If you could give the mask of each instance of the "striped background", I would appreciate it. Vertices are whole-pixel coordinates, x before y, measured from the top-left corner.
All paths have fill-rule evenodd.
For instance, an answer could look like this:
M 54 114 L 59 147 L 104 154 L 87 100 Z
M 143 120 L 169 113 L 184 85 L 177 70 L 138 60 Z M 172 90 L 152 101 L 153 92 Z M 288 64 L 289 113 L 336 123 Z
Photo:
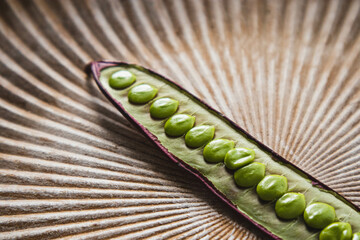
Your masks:
M 360 1 L 236 1 L 201 0 L 197 1 L 93 1 L 8 1 L 0 0 L 0 239 L 47 239 L 60 238 L 83 239 L 182 239 L 261 239 L 254 229 L 227 208 L 208 190 L 194 178 L 171 162 L 129 124 L 101 94 L 92 80 L 84 74 L 83 69 L 88 62 L 95 60 L 120 60 L 140 64 L 151 68 L 175 81 L 232 119 L 257 138 L 289 160 L 339 192 L 359 206 L 360 202 Z

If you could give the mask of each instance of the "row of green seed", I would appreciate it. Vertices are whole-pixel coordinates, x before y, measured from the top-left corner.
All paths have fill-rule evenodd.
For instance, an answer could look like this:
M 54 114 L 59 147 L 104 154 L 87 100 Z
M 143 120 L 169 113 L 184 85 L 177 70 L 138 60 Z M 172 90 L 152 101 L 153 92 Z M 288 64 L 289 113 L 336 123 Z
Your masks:
M 253 187 L 257 185 L 256 191 L 260 198 L 265 201 L 272 201 L 276 200 L 275 209 L 277 216 L 283 219 L 294 219 L 303 214 L 304 220 L 308 226 L 318 229 L 323 229 L 320 234 L 320 240 L 331 238 L 336 235 L 344 235 L 344 239 L 351 239 L 352 234 L 350 224 L 341 222 L 334 222 L 336 217 L 334 208 L 327 204 L 318 202 L 310 204 L 305 210 L 306 203 L 304 195 L 300 193 L 287 192 L 288 188 L 287 178 L 279 175 L 269 175 L 265 176 L 265 165 L 258 162 L 254 162 L 255 156 L 255 150 L 247 148 L 234 148 L 235 142 L 227 139 L 217 139 L 213 140 L 215 132 L 215 127 L 207 125 L 202 125 L 194 127 L 195 121 L 195 117 L 187 114 L 175 114 L 178 108 L 179 101 L 169 98 L 161 98 L 154 101 L 150 107 L 150 114 L 152 118 L 159 119 L 169 118 L 164 125 L 164 129 L 166 134 L 171 137 L 179 137 L 185 135 L 185 142 L 188 147 L 193 148 L 197 148 L 205 145 L 203 152 L 204 159 L 208 162 L 213 163 L 223 162 L 227 168 L 234 171 L 234 180 L 239 187 Z M 129 101 L 134 104 L 145 104 L 154 99 L 157 94 L 157 89 L 150 85 L 146 84 L 141 84 L 134 87 L 129 91 L 128 96 Z M 109 80 L 109 85 L 115 89 L 123 89 L 133 84 L 136 78 L 131 72 L 122 70 L 114 73 Z M 360 232 L 353 235 L 355 236 L 360 235 Z

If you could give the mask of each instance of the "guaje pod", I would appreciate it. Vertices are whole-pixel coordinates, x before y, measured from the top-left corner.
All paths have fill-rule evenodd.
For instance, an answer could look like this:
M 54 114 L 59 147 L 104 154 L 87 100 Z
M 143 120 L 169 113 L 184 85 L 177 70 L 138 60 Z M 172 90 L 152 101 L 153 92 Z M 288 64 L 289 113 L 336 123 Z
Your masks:
M 288 192 L 304 193 L 307 204 L 314 202 L 321 202 L 329 204 L 335 208 L 337 220 L 350 223 L 354 232 L 360 232 L 360 209 L 328 187 L 295 166 L 255 139 L 249 134 L 230 120 L 170 80 L 146 68 L 136 65 L 118 62 L 100 62 L 90 63 L 87 70 L 91 70 L 99 88 L 117 109 L 146 136 L 173 161 L 196 176 L 214 193 L 233 209 L 273 239 L 318 239 L 320 231 L 307 227 L 302 217 L 292 220 L 280 220 L 275 213 L 275 201 L 267 202 L 260 200 L 256 192 L 256 186 L 251 188 L 241 188 L 236 185 L 232 173 L 225 168 L 224 162 L 216 163 L 205 162 L 203 155 L 203 147 L 195 148 L 190 148 L 185 145 L 184 136 L 174 138 L 166 135 L 164 131 L 164 125 L 167 119 L 155 119 L 150 116 L 149 109 L 152 102 L 160 97 L 169 97 L 179 101 L 178 113 L 188 114 L 196 117 L 195 126 L 204 125 L 216 126 L 214 139 L 224 138 L 235 142 L 235 147 L 249 148 L 255 150 L 255 161 L 266 165 L 266 175 L 273 174 L 284 176 L 288 179 Z M 158 89 L 157 97 L 145 104 L 133 104 L 128 101 L 128 91 L 132 87 L 144 83 L 149 84 Z M 117 90 L 110 87 L 108 82 L 111 74 L 120 70 L 128 70 L 136 76 L 136 80 L 133 85 L 125 89 Z

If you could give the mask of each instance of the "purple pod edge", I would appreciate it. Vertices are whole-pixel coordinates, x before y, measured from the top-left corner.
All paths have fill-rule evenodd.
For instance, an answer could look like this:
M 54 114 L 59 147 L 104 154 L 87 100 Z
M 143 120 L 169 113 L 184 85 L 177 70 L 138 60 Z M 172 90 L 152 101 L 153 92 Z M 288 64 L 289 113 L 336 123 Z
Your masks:
M 216 195 L 224 202 L 243 217 L 260 230 L 267 236 L 273 239 L 281 239 L 263 226 L 259 224 L 243 213 L 230 201 L 226 197 L 226 196 L 217 190 L 211 182 L 198 171 L 175 156 L 164 147 L 152 133 L 127 112 L 121 104 L 112 97 L 102 85 L 99 79 L 101 70 L 109 67 L 122 66 L 131 66 L 140 68 L 167 81 L 170 84 L 191 97 L 210 111 L 218 115 L 218 116 L 253 142 L 260 148 L 271 156 L 273 160 L 280 162 L 289 167 L 306 178 L 310 180 L 313 186 L 324 189 L 324 190 L 328 191 L 354 209 L 360 212 L 360 208 L 344 197 L 339 194 L 335 191 L 282 157 L 271 149 L 256 139 L 230 119 L 229 119 L 221 113 L 208 105 L 203 101 L 190 93 L 179 85 L 165 77 L 151 70 L 135 64 L 130 64 L 125 62 L 107 61 L 95 61 L 90 63 L 85 67 L 85 71 L 89 74 L 92 73 L 96 83 L 101 91 L 114 106 L 135 126 L 159 148 L 163 152 L 173 161 L 178 165 L 194 175 L 199 179 Z

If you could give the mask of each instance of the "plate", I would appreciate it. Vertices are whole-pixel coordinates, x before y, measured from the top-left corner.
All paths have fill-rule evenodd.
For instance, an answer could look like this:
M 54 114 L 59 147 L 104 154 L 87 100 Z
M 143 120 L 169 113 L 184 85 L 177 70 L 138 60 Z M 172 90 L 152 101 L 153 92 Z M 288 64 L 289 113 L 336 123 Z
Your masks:
M 122 117 L 99 91 L 92 78 L 84 73 L 84 66 L 92 60 L 115 60 L 135 63 L 152 69 L 170 78 L 233 120 L 262 142 L 360 207 L 360 124 L 360 1 L 118 1 L 4 1 L 0 2 L 0 205 L 3 213 L 0 217 L 0 239 L 7 239 L 111 239 L 263 239 L 255 229 L 233 212 L 192 176 L 171 162 Z

